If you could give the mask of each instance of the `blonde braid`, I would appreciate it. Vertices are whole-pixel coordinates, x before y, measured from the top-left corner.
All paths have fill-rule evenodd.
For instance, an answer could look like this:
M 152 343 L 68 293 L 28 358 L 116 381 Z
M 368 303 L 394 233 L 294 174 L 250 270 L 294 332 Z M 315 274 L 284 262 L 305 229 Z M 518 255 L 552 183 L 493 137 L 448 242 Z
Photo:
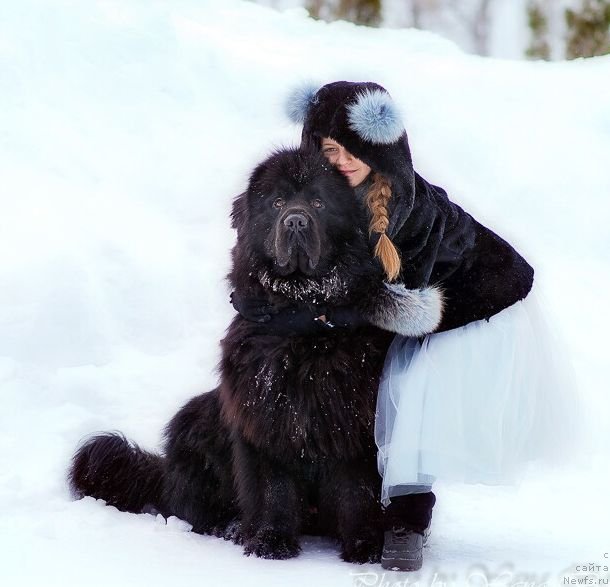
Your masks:
M 389 281 L 396 279 L 400 272 L 401 268 L 400 258 L 397 249 L 386 233 L 389 222 L 387 206 L 392 195 L 390 182 L 380 174 L 376 173 L 373 177 L 373 182 L 366 196 L 366 203 L 371 213 L 371 219 L 369 227 L 369 234 L 375 232 L 381 235 L 375 247 L 374 253 L 380 260 Z

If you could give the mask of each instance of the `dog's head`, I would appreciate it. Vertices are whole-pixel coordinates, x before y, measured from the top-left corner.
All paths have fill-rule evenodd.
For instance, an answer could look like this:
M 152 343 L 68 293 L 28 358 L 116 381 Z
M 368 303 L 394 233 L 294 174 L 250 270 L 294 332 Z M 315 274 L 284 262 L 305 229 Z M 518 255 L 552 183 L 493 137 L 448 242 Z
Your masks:
M 312 277 L 324 275 L 346 251 L 367 251 L 363 216 L 353 191 L 345 177 L 340 173 L 319 153 L 309 153 L 294 149 L 279 150 L 255 168 L 250 178 L 248 189 L 236 199 L 233 209 L 233 225 L 238 231 L 238 241 L 250 252 L 250 258 L 260 261 L 279 276 L 300 275 Z

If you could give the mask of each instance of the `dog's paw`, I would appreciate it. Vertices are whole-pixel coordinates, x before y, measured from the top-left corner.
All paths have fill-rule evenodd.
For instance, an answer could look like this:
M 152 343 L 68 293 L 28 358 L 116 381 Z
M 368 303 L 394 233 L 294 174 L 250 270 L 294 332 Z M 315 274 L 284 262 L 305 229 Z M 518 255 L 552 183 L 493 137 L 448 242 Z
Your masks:
M 254 536 L 244 541 L 244 554 L 249 556 L 253 554 L 261 558 L 273 559 L 280 560 L 292 558 L 298 555 L 301 549 L 296 538 L 297 537 L 282 534 L 272 528 L 264 528 L 258 530 Z
M 241 521 L 236 519 L 227 524 L 217 536 L 234 543 L 240 545 L 244 543 L 245 538 L 245 534 L 243 526 Z
M 369 536 L 370 537 L 352 539 L 344 542 L 341 553 L 341 557 L 345 562 L 361 564 L 370 563 L 377 563 L 381 561 L 382 543 L 381 539 L 377 539 Z

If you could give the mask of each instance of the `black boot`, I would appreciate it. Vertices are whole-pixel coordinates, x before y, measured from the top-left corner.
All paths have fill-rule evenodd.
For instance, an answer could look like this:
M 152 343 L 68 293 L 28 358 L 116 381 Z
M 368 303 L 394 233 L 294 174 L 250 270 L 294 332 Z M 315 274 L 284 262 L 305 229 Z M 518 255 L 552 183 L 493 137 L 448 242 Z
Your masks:
M 436 498 L 433 492 L 425 492 L 394 497 L 384 512 L 384 545 L 381 560 L 381 564 L 384 569 L 407 571 L 414 571 L 420 569 L 423 563 L 423 547 L 427 541 L 430 531 L 432 511 Z

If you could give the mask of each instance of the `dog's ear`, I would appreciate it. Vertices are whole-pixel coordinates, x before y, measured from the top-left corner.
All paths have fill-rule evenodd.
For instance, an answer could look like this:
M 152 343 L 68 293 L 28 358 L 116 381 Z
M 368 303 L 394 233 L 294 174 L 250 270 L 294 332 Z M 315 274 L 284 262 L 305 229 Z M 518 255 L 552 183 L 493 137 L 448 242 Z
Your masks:
M 263 178 L 268 173 L 273 162 L 273 155 L 258 165 L 252 172 L 249 178 L 247 189 L 234 199 L 231 213 L 232 227 L 239 231 L 247 224 L 249 213 L 249 198 L 255 198 L 262 195 L 264 191 L 263 186 Z
M 326 161 L 321 152 L 319 145 L 311 142 L 303 143 L 299 146 L 297 150 L 301 158 L 305 160 L 322 161 Z
M 247 221 L 247 198 L 248 194 L 247 191 L 237 195 L 233 201 L 231 215 L 231 226 L 239 232 L 243 228 Z

